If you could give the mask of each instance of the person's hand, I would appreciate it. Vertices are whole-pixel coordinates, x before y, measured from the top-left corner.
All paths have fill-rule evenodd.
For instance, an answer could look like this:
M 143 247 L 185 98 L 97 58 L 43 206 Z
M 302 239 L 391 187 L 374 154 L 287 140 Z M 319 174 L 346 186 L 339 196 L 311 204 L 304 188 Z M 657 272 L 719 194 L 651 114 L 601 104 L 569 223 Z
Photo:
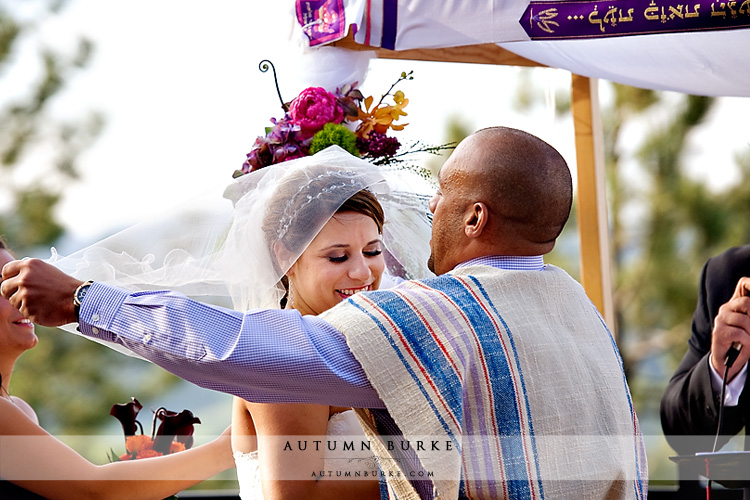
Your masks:
M 2 269 L 2 282 L 0 289 L 1 294 L 28 319 L 34 323 L 44 326 L 59 326 L 77 321 L 73 303 L 73 296 L 76 290 L 83 282 L 64 273 L 53 266 L 37 259 L 25 259 L 8 262 Z
M 723 374 L 725 367 L 724 363 L 728 352 L 733 343 L 738 343 L 743 347 L 728 374 L 728 380 L 732 379 L 742 368 L 750 358 L 750 308 L 750 278 L 744 277 L 738 281 L 734 294 L 731 299 L 720 307 L 719 312 L 714 321 L 711 346 L 711 364 L 719 374 Z

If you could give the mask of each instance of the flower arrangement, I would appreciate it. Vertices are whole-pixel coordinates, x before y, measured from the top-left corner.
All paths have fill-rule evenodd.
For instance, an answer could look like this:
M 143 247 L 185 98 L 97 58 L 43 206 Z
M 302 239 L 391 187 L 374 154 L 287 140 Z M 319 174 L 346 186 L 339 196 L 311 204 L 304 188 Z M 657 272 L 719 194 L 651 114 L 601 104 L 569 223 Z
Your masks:
M 272 127 L 266 128 L 266 135 L 257 137 L 241 169 L 233 174 L 237 177 L 270 165 L 310 155 L 335 144 L 354 155 L 379 164 L 403 163 L 405 155 L 420 152 L 438 154 L 442 151 L 455 148 L 455 143 L 438 146 L 425 146 L 420 142 L 413 143 L 407 151 L 401 151 L 401 142 L 395 137 L 388 135 L 389 131 L 401 131 L 409 124 L 399 121 L 408 114 L 404 111 L 409 102 L 402 90 L 393 91 L 401 81 L 413 79 L 413 71 L 403 72 L 376 104 L 372 95 L 366 98 L 358 88 L 358 83 L 349 84 L 330 92 L 321 87 L 311 87 L 304 89 L 292 102 L 282 104 L 285 114 L 281 119 L 271 118 Z M 426 177 L 430 176 L 423 169 L 419 173 Z M 269 61 L 263 61 L 260 70 L 265 71 L 263 64 Z
M 116 404 L 112 406 L 110 414 L 119 420 L 122 425 L 125 436 L 125 444 L 126 452 L 119 456 L 111 450 L 109 456 L 110 461 L 123 461 L 167 455 L 191 448 L 193 443 L 194 424 L 200 423 L 200 419 L 196 418 L 188 409 L 178 413 L 167 410 L 162 407 L 155 411 L 152 423 L 152 431 L 150 436 L 144 434 L 142 426 L 136 417 L 142 408 L 142 404 L 135 398 L 131 398 L 130 402 L 122 404 Z M 157 419 L 160 423 L 157 429 Z M 135 433 L 140 429 L 140 434 Z

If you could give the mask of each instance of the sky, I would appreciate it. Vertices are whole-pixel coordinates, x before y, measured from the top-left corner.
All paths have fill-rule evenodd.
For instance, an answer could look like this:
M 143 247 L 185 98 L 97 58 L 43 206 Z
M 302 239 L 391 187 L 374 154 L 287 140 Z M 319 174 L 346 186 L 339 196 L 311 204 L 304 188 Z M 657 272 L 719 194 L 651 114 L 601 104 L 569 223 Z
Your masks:
M 53 112 L 60 117 L 80 116 L 84 111 L 98 111 L 105 115 L 106 125 L 98 141 L 79 158 L 81 181 L 66 189 L 59 210 L 60 219 L 67 222 L 70 237 L 63 253 L 162 211 L 211 187 L 229 184 L 232 172 L 240 167 L 256 136 L 262 134 L 270 119 L 282 115 L 271 74 L 258 71 L 258 62 L 267 58 L 275 63 L 283 99 L 289 101 L 309 83 L 318 66 L 288 37 L 292 18 L 285 1 L 221 0 L 206 2 L 179 0 L 133 0 L 126 2 L 103 2 L 95 0 L 71 0 L 59 19 L 45 24 L 42 39 L 60 48 L 72 47 L 77 35 L 85 35 L 94 41 L 95 51 L 91 66 L 69 81 L 66 91 L 54 102 Z M 533 70 L 533 82 L 540 99 L 549 102 L 530 114 L 514 111 L 513 100 L 520 82 L 520 68 L 464 64 L 374 60 L 361 86 L 364 94 L 379 97 L 402 72 L 414 70 L 414 79 L 398 86 L 409 97 L 407 128 L 398 134 L 402 142 L 419 139 L 436 145 L 443 141 L 448 118 L 457 117 L 471 129 L 494 125 L 505 125 L 529 130 L 557 147 L 575 171 L 572 120 L 554 117 L 552 91 L 569 85 L 569 72 L 541 67 Z M 732 179 L 732 168 L 717 172 L 716 165 L 731 165 L 733 151 L 749 144 L 747 132 L 750 98 L 726 98 L 712 121 L 697 133 L 690 169 L 718 187 Z M 94 202 L 96 210 L 80 210 Z M 606 88 L 602 85 L 602 100 L 606 102 Z

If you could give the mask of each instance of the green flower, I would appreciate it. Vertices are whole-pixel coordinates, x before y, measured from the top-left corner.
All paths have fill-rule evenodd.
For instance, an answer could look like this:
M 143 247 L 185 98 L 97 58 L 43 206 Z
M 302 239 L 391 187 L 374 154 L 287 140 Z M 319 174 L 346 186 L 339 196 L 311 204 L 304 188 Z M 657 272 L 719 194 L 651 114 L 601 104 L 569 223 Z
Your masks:
M 355 156 L 359 157 L 360 155 L 356 145 L 356 134 L 350 130 L 345 126 L 340 124 L 328 123 L 318 132 L 314 135 L 309 148 L 310 154 L 314 154 L 332 145 L 337 145 Z

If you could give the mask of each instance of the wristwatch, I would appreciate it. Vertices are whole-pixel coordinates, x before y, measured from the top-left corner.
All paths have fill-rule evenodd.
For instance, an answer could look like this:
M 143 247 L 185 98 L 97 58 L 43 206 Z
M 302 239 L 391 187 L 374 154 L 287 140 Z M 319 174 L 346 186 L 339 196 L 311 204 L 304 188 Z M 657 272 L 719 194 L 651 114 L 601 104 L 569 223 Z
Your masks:
M 94 281 L 89 280 L 81 284 L 75 291 L 73 297 L 73 301 L 76 318 L 77 322 L 80 314 L 80 308 L 85 296 L 93 282 Z

